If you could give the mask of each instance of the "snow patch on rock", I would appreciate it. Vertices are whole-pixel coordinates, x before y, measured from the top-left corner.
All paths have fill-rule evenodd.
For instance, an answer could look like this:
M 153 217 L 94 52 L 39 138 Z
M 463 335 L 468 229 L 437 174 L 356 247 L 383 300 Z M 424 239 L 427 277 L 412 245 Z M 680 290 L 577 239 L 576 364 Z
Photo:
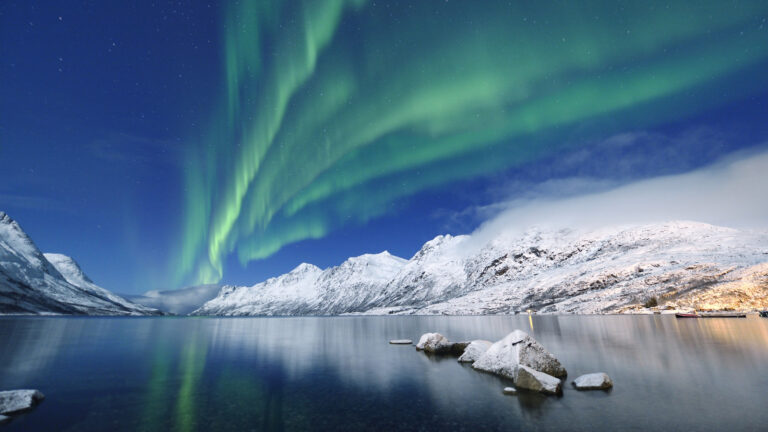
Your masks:
M 540 344 L 526 333 L 520 330 L 515 330 L 501 340 L 495 343 L 473 363 L 473 368 L 514 379 L 519 365 L 526 366 L 559 378 L 568 374 L 559 361 Z
M 579 390 L 605 390 L 613 387 L 613 383 L 609 376 L 605 373 L 591 373 L 589 374 L 581 375 L 573 381 L 574 387 Z
M 561 380 L 548 374 L 533 369 L 524 365 L 518 365 L 515 372 L 515 377 L 514 379 L 516 387 L 547 394 L 561 394 L 562 392 Z
M 429 353 L 436 354 L 440 354 L 450 352 L 452 345 L 447 338 L 439 333 L 426 333 L 421 336 L 416 346 L 416 350 L 422 350 Z
M 459 362 L 468 363 L 473 363 L 493 345 L 493 342 L 485 340 L 474 340 L 469 343 L 469 345 L 465 348 L 464 352 L 458 359 Z
M 44 399 L 44 395 L 38 390 L 11 390 L 0 392 L 0 414 L 6 415 L 18 413 L 30 409 L 35 405 Z

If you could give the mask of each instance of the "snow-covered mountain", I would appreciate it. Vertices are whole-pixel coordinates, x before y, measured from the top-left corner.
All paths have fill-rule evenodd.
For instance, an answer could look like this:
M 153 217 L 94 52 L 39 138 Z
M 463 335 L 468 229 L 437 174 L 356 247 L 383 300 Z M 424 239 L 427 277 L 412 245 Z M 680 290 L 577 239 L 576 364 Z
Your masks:
M 302 264 L 291 272 L 250 287 L 225 286 L 217 296 L 194 313 L 200 315 L 285 315 L 358 313 L 379 314 L 475 314 L 510 313 L 532 309 L 546 313 L 599 313 L 643 311 L 645 304 L 674 308 L 732 308 L 751 310 L 768 307 L 768 233 L 743 231 L 694 222 L 676 221 L 642 226 L 623 226 L 589 230 L 553 229 L 531 229 L 521 234 L 504 234 L 486 242 L 471 236 L 439 236 L 428 242 L 408 261 L 385 253 L 351 258 L 339 266 L 323 270 L 309 264 Z
M 72 258 L 59 254 L 43 254 L 17 223 L 4 212 L 0 212 L 0 313 L 116 315 L 137 315 L 160 314 L 158 310 L 135 304 L 98 286 L 91 281 Z
M 385 252 L 377 254 L 368 254 L 348 259 L 341 265 L 324 270 L 310 264 L 303 263 L 288 273 L 265 281 L 251 287 L 224 286 L 218 296 L 193 313 L 199 315 L 330 315 L 352 312 L 363 312 L 381 304 L 385 300 L 380 297 L 382 289 L 401 269 L 408 261 Z

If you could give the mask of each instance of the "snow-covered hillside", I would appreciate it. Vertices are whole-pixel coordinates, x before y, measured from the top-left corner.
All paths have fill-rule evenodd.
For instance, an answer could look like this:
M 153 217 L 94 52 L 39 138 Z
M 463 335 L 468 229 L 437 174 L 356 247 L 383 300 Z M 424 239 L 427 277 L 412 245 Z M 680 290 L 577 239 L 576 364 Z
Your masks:
M 136 315 L 161 314 L 156 310 L 135 304 L 96 285 L 87 277 L 72 258 L 59 254 L 42 254 L 16 221 L 0 211 L 0 314 L 7 313 L 115 315 Z
M 382 289 L 401 269 L 407 261 L 386 252 L 376 254 L 369 254 L 347 259 L 342 265 L 323 270 L 311 264 L 302 263 L 289 273 L 268 280 L 251 287 L 224 286 L 218 296 L 207 303 L 194 313 L 200 315 L 328 315 L 352 312 L 362 312 L 379 305 L 385 300 L 380 297 Z
M 724 308 L 754 309 L 768 307 L 768 240 L 768 233 L 742 231 L 695 222 L 676 221 L 660 224 L 612 227 L 593 230 L 569 230 L 531 229 L 523 233 L 498 236 L 484 243 L 470 236 L 439 236 L 428 242 L 408 261 L 384 253 L 351 258 L 339 266 L 324 270 L 304 263 L 291 272 L 250 287 L 224 287 L 217 297 L 194 313 L 201 315 L 286 315 L 360 313 L 377 314 L 473 314 L 510 313 L 531 309 L 547 313 L 600 313 L 640 311 L 646 301 L 653 299 L 663 306 L 678 308 Z

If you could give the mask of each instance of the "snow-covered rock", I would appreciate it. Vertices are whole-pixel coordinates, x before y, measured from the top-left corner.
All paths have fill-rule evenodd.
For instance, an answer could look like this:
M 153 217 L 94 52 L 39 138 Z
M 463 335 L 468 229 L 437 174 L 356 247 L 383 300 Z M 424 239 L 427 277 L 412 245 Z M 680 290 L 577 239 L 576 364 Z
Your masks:
M 390 344 L 401 345 L 408 345 L 412 344 L 412 340 L 408 339 L 395 339 L 389 341 Z
M 504 387 L 503 390 L 503 394 L 508 395 L 516 395 L 517 393 L 517 389 L 513 387 Z
M 100 287 L 91 281 L 72 258 L 59 254 L 43 254 L 16 222 L 3 212 L 0 212 L 0 314 L 9 313 L 34 314 L 45 313 L 103 315 L 137 315 L 160 314 L 157 310 L 135 304 Z
M 30 409 L 36 404 L 44 399 L 44 395 L 37 390 L 12 390 L 8 391 L 0 391 L 0 414 L 7 415 L 13 414 Z
M 701 305 L 699 299 L 724 307 L 737 302 L 737 306 L 750 309 L 768 309 L 768 294 L 762 281 L 768 273 L 767 233 L 732 229 L 695 222 L 673 221 L 646 225 L 611 226 L 588 230 L 530 228 L 522 233 L 507 233 L 486 241 L 472 236 L 439 236 L 429 241 L 407 261 L 385 253 L 350 258 L 339 266 L 323 270 L 307 265 L 312 271 L 288 284 L 284 279 L 298 270 L 250 287 L 227 287 L 195 313 L 203 315 L 447 314 L 451 315 L 506 314 L 532 309 L 542 313 L 594 313 L 641 312 L 646 299 L 657 297 L 662 304 L 668 301 L 687 307 Z M 748 281 L 751 288 L 745 291 L 743 281 Z
M 562 389 L 561 380 L 548 374 L 533 369 L 524 365 L 519 365 L 517 366 L 514 380 L 516 387 L 547 394 L 562 394 Z
M 603 390 L 612 388 L 613 383 L 609 376 L 605 373 L 591 373 L 589 374 L 581 375 L 573 381 L 574 387 L 579 390 Z
M 568 374 L 559 361 L 540 344 L 526 333 L 520 330 L 515 330 L 501 340 L 490 346 L 473 364 L 473 368 L 514 379 L 519 365 L 526 366 L 559 378 Z
M 426 352 L 436 354 L 441 354 L 450 352 L 453 344 L 445 337 L 439 333 L 426 333 L 421 336 L 416 346 L 416 350 L 423 350 Z
M 473 363 L 484 353 L 491 347 L 493 343 L 489 341 L 485 340 L 472 340 L 469 344 L 465 349 L 462 355 L 458 359 L 459 362 Z
M 3 424 L 10 421 L 12 419 L 9 417 L 4 415 L 0 415 L 0 424 Z

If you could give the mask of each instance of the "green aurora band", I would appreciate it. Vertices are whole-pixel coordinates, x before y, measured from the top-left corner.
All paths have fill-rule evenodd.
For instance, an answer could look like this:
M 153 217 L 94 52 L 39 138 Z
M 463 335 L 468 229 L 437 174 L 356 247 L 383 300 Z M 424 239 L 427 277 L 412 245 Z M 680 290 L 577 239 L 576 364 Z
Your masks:
M 760 72 L 768 60 L 767 2 L 511 2 L 415 1 L 409 4 L 334 0 L 306 1 L 259 1 L 234 3 L 225 11 L 223 24 L 225 88 L 209 125 L 207 136 L 190 152 L 185 169 L 185 213 L 181 253 L 173 265 L 177 282 L 214 283 L 223 277 L 225 258 L 235 251 L 242 264 L 269 256 L 287 244 L 324 235 L 348 223 L 363 223 L 390 210 L 397 201 L 426 189 L 518 166 L 589 141 L 571 139 L 587 123 L 593 137 L 670 122 L 740 97 L 765 81 Z

